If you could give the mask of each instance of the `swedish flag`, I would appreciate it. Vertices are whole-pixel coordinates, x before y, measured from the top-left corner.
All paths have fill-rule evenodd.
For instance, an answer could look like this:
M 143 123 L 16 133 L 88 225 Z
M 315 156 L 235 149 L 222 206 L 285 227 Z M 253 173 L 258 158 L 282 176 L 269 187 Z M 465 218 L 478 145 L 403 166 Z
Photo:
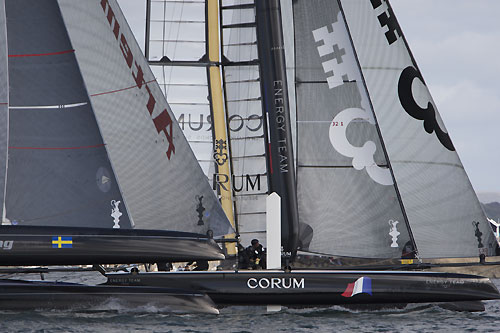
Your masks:
M 52 247 L 55 248 L 72 248 L 72 237 L 68 236 L 55 236 L 53 237 L 52 238 Z

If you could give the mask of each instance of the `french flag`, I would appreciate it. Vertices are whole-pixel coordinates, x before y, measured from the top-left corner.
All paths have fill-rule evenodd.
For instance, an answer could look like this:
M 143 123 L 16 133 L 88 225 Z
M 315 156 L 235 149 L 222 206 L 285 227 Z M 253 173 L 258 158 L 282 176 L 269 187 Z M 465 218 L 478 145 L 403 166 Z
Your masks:
M 372 282 L 371 278 L 367 277 L 360 277 L 362 278 L 358 278 L 355 282 L 351 283 L 349 283 L 346 289 L 342 295 L 344 297 L 352 297 L 357 294 L 362 293 L 366 293 L 372 295 Z

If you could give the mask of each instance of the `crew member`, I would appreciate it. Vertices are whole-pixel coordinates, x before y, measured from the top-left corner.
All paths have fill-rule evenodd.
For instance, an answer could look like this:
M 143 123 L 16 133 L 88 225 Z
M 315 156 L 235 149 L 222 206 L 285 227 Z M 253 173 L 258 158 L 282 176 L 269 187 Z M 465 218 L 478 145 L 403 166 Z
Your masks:
M 249 261 L 249 265 L 251 269 L 265 269 L 266 267 L 266 253 L 263 247 L 256 238 L 251 241 L 251 245 L 246 249 L 246 251 Z
M 209 268 L 209 264 L 207 260 L 200 260 L 196 261 L 188 262 L 184 268 L 184 270 L 197 271 L 207 271 Z

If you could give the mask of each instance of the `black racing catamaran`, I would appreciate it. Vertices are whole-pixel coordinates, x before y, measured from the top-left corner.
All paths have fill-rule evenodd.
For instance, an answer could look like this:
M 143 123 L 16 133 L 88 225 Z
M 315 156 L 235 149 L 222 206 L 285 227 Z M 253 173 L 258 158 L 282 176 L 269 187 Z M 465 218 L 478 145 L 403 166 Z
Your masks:
M 221 237 L 233 231 L 176 122 L 118 7 L 105 1 L 8 0 L 0 2 L 0 29 L 1 121 L 0 166 L 2 225 L 0 229 L 0 265 L 74 265 L 223 259 L 224 255 L 211 237 Z M 0 283 L 0 306 L 9 308 L 15 303 L 26 307 L 55 306 L 72 306 L 79 297 L 85 305 L 114 297 L 122 298 L 135 304 L 141 300 L 167 306 L 175 310 L 216 312 L 212 302 L 202 293 L 164 288 L 125 288 L 48 283 L 22 283 L 3 279 Z
M 353 0 L 339 1 L 313 0 L 269 0 L 175 1 L 148 1 L 146 39 L 146 56 L 201 163 L 208 165 L 212 154 L 216 168 L 206 167 L 205 172 L 222 199 L 234 198 L 233 210 L 228 216 L 246 244 L 254 237 L 265 243 L 265 193 L 277 192 L 281 198 L 283 266 L 291 266 L 292 272 L 276 270 L 251 271 L 143 273 L 136 282 L 128 280 L 127 274 L 109 274 L 109 284 L 191 287 L 206 292 L 217 303 L 242 304 L 328 304 L 418 302 L 480 299 L 487 294 L 494 298 L 499 296 L 492 285 L 478 277 L 451 274 L 395 271 L 423 268 L 428 259 L 491 256 L 497 244 L 471 185 L 406 42 L 388 1 Z M 224 163 L 231 163 L 229 175 L 217 171 L 221 130 L 227 139 Z M 215 65 L 220 68 L 223 86 L 214 90 L 210 76 Z M 211 37 L 215 28 L 221 61 L 208 56 L 215 46 Z M 225 111 L 226 128 L 212 126 L 217 113 Z M 209 142 L 211 134 L 215 149 L 211 152 L 196 139 L 201 135 Z M 261 187 L 245 186 L 244 179 L 261 177 Z M 187 107 L 185 97 L 195 95 L 205 102 Z M 224 101 L 225 109 L 219 111 L 214 102 L 217 93 Z M 195 77 L 188 73 L 196 70 L 201 74 Z
M 234 225 L 244 241 L 265 235 L 265 194 L 275 192 L 281 197 L 282 246 L 285 270 L 191 272 L 109 273 L 107 284 L 91 286 L 50 282 L 0 280 L 0 305 L 16 299 L 17 308 L 29 301 L 37 307 L 88 304 L 119 296 L 132 302 L 161 301 L 175 309 L 217 312 L 206 295 L 221 304 L 274 304 L 289 305 L 393 303 L 463 301 L 497 299 L 500 295 L 488 278 L 459 274 L 362 270 L 302 270 L 303 264 L 350 258 L 374 261 L 472 256 L 487 252 L 491 231 L 458 158 L 440 120 L 387 1 L 305 1 L 256 0 L 149 1 L 149 24 L 162 27 L 161 35 L 152 38 L 147 52 L 160 52 L 154 67 L 156 79 L 134 38 L 116 0 L 4 0 L 0 9 L 2 109 L 4 171 L 3 220 L 0 265 L 38 265 L 170 262 L 180 260 L 217 260 L 224 257 L 211 238 L 231 237 Z M 187 94 L 173 106 L 185 114 L 179 121 L 184 129 L 188 112 L 198 112 L 201 127 L 209 125 L 208 138 L 198 140 L 203 149 L 214 144 L 201 169 L 162 93 L 169 87 L 207 89 L 200 102 L 188 102 L 201 94 Z M 179 39 L 187 24 L 202 25 L 205 41 L 198 59 L 175 59 L 175 43 L 197 46 L 197 41 Z M 205 77 L 192 84 L 190 75 L 172 85 L 170 79 L 178 68 L 202 68 Z M 233 183 L 263 175 L 262 188 L 255 185 L 236 191 Z M 176 10 L 194 15 L 187 7 L 203 11 L 203 19 L 189 18 L 186 23 L 176 17 Z M 416 96 L 429 98 L 426 110 L 418 109 Z M 165 28 L 176 24 L 179 32 L 171 41 Z M 218 201 L 210 185 L 214 186 L 222 205 Z M 227 245 L 227 255 L 236 251 Z M 414 80 L 423 84 L 412 89 Z M 233 136 L 236 127 L 244 132 Z

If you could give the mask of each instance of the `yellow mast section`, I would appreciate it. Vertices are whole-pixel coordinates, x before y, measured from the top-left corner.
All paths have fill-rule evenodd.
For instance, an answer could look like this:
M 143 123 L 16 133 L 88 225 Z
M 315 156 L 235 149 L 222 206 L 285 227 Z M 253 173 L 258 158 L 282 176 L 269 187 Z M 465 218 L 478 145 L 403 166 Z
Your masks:
M 224 110 L 221 77 L 221 73 L 219 63 L 220 59 L 219 54 L 220 50 L 219 37 L 219 0 L 207 0 L 207 17 L 208 39 L 209 72 L 210 88 L 210 93 L 212 101 L 212 108 L 213 114 L 212 125 L 214 128 L 214 142 L 215 144 L 214 157 L 217 164 L 219 177 L 223 177 L 228 181 L 223 184 L 226 186 L 220 186 L 221 204 L 226 215 L 235 230 L 235 224 L 232 197 L 232 184 L 229 161 L 226 120 Z

